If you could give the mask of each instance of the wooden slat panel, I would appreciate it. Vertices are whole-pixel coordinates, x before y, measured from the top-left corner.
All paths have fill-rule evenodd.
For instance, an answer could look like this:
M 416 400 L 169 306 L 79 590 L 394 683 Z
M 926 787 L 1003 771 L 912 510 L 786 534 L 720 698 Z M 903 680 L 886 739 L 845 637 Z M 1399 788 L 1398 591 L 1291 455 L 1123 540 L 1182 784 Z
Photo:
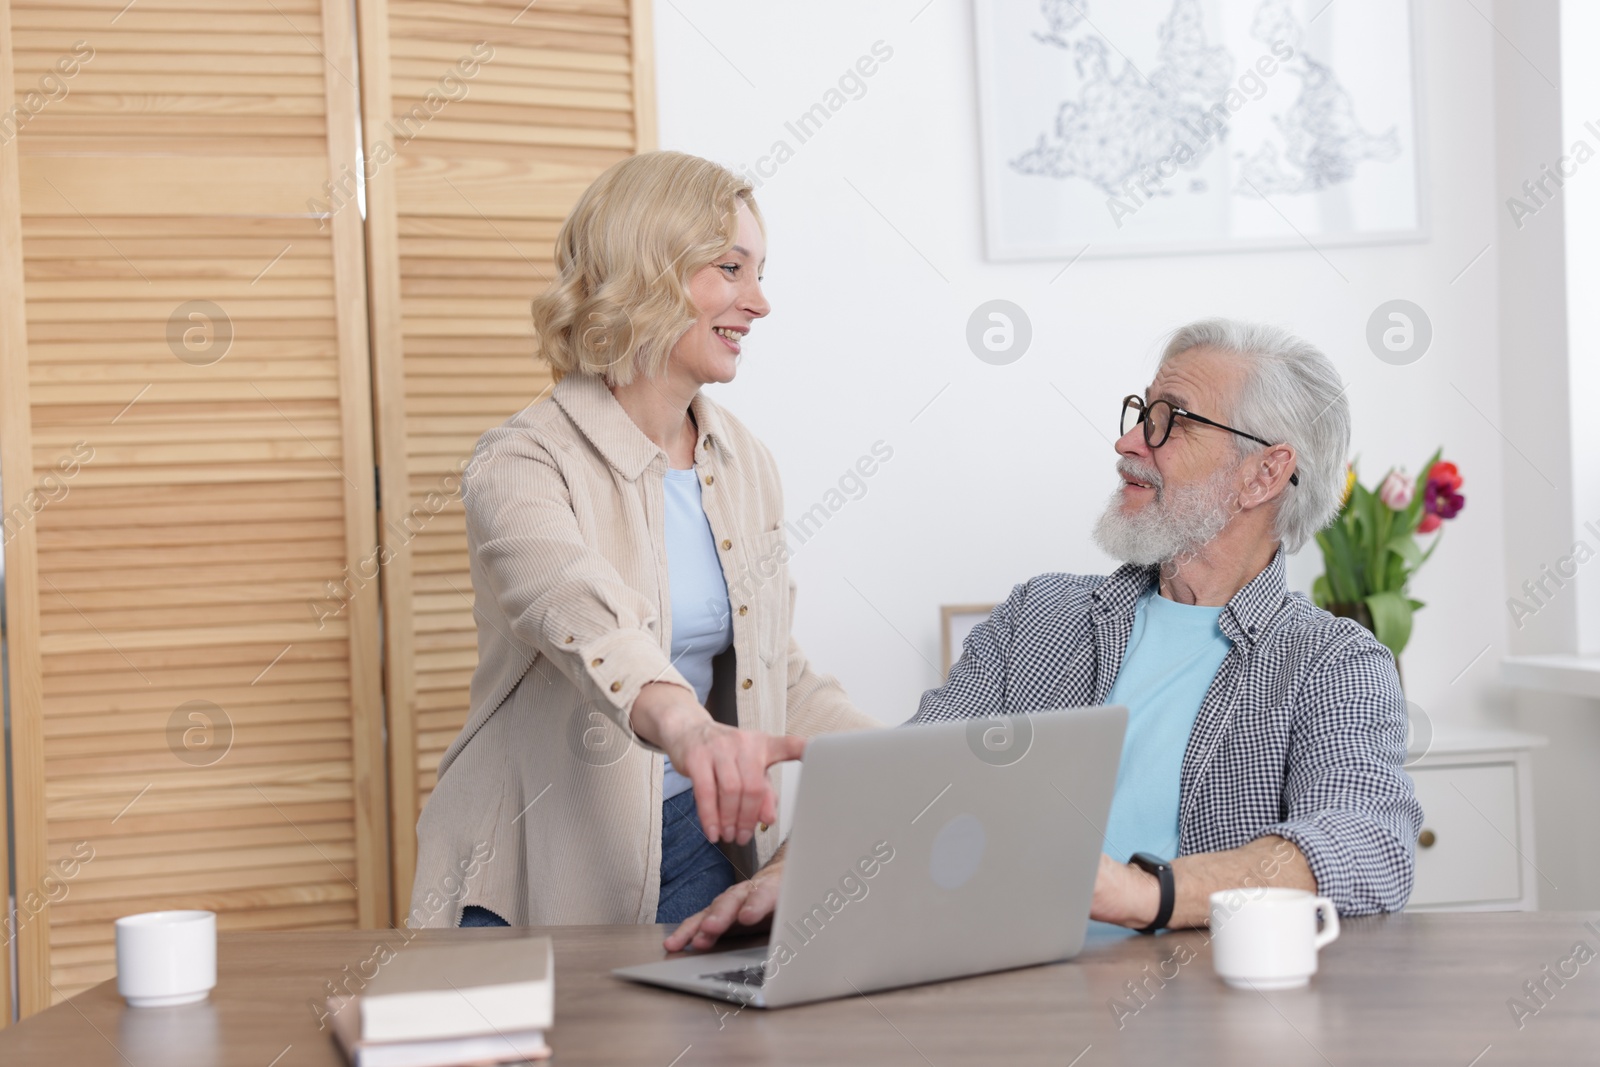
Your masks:
M 0 383 L 0 438 L 0 549 L 10 572 L 3 583 L 5 620 L 0 620 L 11 697 L 17 709 L 18 723 L 40 705 L 42 678 L 37 650 L 38 632 L 36 532 L 26 516 L 32 513 L 27 491 L 34 481 L 27 391 L 9 384 L 27 380 L 28 362 L 24 291 L 25 268 L 22 253 L 19 163 L 15 137 L 0 137 Z M 24 970 L 44 965 L 43 947 L 36 938 L 20 956 L 19 925 L 28 919 L 29 900 L 24 890 L 16 895 L 16 912 L 10 908 L 11 885 L 6 885 L 8 904 L 0 929 L 0 1030 L 12 1023 L 12 962 L 17 959 Z M 0 826 L 8 826 L 10 797 L 15 790 L 15 814 L 19 828 L 38 818 L 43 807 L 36 781 L 12 781 L 10 766 L 0 753 Z M 13 37 L 9 4 L 0 0 L 0 115 L 10 115 L 17 102 L 12 51 L 5 43 Z M 39 731 L 13 730 L 14 761 L 41 759 Z M 0 869 L 10 873 L 10 845 L 7 834 L 0 833 Z
M 64 885 L 19 932 L 20 1000 L 25 1015 L 113 973 L 112 919 L 164 906 L 214 908 L 225 928 L 386 925 L 391 912 L 376 583 L 358 575 L 377 549 L 364 244 L 359 212 L 328 203 L 330 183 L 357 161 L 357 64 L 347 3 L 315 0 L 0 0 L 17 25 L 0 43 L 18 70 L 0 70 L 0 89 L 26 91 L 81 39 L 94 51 L 68 80 L 70 94 L 39 109 L 4 148 L 0 206 L 0 367 L 5 385 L 0 434 L 7 494 L 41 486 L 45 500 L 7 549 L 19 887 Z
M 398 922 L 410 904 L 417 815 L 433 786 L 436 763 L 465 720 L 477 648 L 458 477 L 479 435 L 548 390 L 549 376 L 533 359 L 528 301 L 548 283 L 555 232 L 580 194 L 604 169 L 633 152 L 654 147 L 654 111 L 647 1 L 565 0 L 528 7 L 525 0 L 360 0 L 363 95 L 369 159 L 385 144 L 395 155 L 368 186 L 369 261 L 377 422 L 383 498 L 392 520 L 411 516 L 403 536 L 389 535 L 390 562 L 383 569 L 395 914 Z M 461 57 L 486 52 L 480 41 L 493 50 L 446 105 L 420 122 L 419 104 Z M 449 498 L 444 507 L 422 507 L 432 493 Z
M 458 216 L 477 221 L 500 245 L 489 258 L 532 256 L 548 261 L 551 240 L 523 242 L 515 233 L 496 234 L 480 221 L 485 217 L 498 219 L 506 216 L 549 219 L 558 224 L 589 182 L 604 168 L 509 159 L 406 156 L 397 162 L 398 207 L 406 217 Z

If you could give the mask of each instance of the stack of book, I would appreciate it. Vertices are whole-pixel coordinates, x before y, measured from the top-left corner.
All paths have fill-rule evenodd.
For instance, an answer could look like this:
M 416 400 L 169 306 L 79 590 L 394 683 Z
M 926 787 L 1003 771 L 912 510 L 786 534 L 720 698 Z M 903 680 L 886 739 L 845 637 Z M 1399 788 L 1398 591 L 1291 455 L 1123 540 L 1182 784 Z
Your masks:
M 501 938 L 437 946 L 408 945 L 387 962 L 353 1002 L 329 1003 L 334 1033 L 353 1067 L 443 1067 L 460 1064 L 495 1064 L 548 1058 L 552 1053 L 545 1037 L 553 1018 L 553 954 L 550 938 Z

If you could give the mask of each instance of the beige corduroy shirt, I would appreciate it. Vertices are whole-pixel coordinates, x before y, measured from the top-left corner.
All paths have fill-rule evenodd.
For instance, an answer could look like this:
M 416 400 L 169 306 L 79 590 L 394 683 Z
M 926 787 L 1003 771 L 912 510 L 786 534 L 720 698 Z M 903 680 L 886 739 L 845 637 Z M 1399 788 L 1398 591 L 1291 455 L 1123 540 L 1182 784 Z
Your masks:
M 549 401 L 532 405 L 482 437 L 463 483 L 479 652 L 468 721 L 440 761 L 438 782 L 418 822 L 419 851 L 409 926 L 455 926 L 466 903 L 487 907 L 515 925 L 653 923 L 660 889 L 663 754 L 628 731 L 629 711 L 642 686 L 655 680 L 691 687 L 670 662 L 671 616 L 664 534 L 664 451 L 644 436 L 599 378 L 573 373 L 556 384 Z M 733 655 L 722 657 L 711 705 L 733 709 L 740 727 L 806 736 L 880 725 L 853 707 L 834 678 L 815 673 L 790 633 L 793 601 L 778 472 L 770 453 L 742 424 L 701 393 L 690 404 L 698 430 L 694 455 L 706 514 L 721 556 L 732 611 Z M 764 864 L 780 842 L 776 825 L 756 835 L 756 861 Z

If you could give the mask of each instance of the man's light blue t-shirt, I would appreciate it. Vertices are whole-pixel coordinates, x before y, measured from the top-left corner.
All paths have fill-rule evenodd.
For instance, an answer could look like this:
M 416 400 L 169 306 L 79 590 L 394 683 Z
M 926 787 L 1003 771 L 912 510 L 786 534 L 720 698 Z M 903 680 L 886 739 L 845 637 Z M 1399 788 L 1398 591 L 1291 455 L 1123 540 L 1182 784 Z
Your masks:
M 1183 757 L 1197 713 L 1231 645 L 1218 624 L 1223 608 L 1182 604 L 1160 596 L 1154 584 L 1137 603 L 1134 623 L 1122 664 L 1105 703 L 1126 705 L 1129 710 L 1128 726 L 1106 833 L 1105 853 L 1123 863 L 1134 853 L 1144 851 L 1170 861 L 1179 848 L 1179 783 Z
M 675 667 L 694 688 L 698 702 L 706 705 L 712 682 L 712 659 L 732 645 L 732 626 L 728 591 L 709 522 L 703 508 L 699 477 L 696 469 L 667 469 L 664 481 L 665 533 L 672 627 L 671 657 Z M 691 789 L 691 781 L 673 769 L 670 759 L 665 761 L 663 800 Z

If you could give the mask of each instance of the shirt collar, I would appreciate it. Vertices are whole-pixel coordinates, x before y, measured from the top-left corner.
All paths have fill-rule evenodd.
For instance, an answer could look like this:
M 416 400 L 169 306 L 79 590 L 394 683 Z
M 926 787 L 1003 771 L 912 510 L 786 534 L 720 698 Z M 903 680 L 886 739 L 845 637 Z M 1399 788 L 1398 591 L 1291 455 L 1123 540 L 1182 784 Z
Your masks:
M 639 429 L 599 376 L 575 372 L 564 375 L 551 392 L 552 398 L 608 463 L 630 481 L 635 480 L 659 457 L 665 458 L 665 453 Z M 724 420 L 718 407 L 701 392 L 697 392 L 689 405 L 699 431 L 695 444 L 695 461 L 701 463 L 714 449 L 730 457 Z
M 1286 595 L 1286 563 L 1281 544 L 1268 565 L 1229 600 L 1218 622 L 1219 628 L 1233 642 L 1245 641 L 1253 644 L 1266 634 L 1272 620 L 1281 609 Z M 1159 568 L 1153 565 L 1125 564 L 1106 578 L 1092 595 L 1097 619 L 1109 619 L 1128 614 L 1135 608 L 1139 599 L 1158 579 Z

